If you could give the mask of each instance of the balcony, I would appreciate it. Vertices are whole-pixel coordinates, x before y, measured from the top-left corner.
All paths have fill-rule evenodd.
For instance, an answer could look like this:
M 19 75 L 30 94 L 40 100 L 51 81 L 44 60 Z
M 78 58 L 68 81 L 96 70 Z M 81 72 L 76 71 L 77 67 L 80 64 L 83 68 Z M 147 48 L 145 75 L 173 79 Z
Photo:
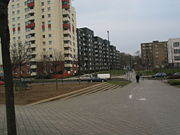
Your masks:
M 66 29 L 70 29 L 70 24 L 63 24 L 63 28 Z
M 70 2 L 70 0 L 62 0 L 62 2 Z
M 69 57 L 65 57 L 64 60 L 67 61 L 73 61 L 73 58 Z
M 68 67 L 73 67 L 73 64 L 65 64 L 64 66 L 67 68 Z
M 70 30 L 66 29 L 64 29 L 64 34 L 71 34 Z
M 32 76 L 36 76 L 38 74 L 36 72 L 32 72 L 31 75 Z
M 30 68 L 32 69 L 36 69 L 37 67 L 37 65 L 31 65 Z
M 64 40 L 71 40 L 71 38 L 69 37 L 64 37 Z
M 63 4 L 62 7 L 64 9 L 70 9 L 70 5 L 66 4 Z
M 33 3 L 35 2 L 30 2 L 32 3 L 27 3 L 27 5 L 29 8 L 33 8 L 35 4 Z
M 26 25 L 26 28 L 34 28 L 35 27 L 35 23 L 31 23 L 31 24 Z
M 70 21 L 70 18 L 68 17 L 63 17 L 63 21 Z

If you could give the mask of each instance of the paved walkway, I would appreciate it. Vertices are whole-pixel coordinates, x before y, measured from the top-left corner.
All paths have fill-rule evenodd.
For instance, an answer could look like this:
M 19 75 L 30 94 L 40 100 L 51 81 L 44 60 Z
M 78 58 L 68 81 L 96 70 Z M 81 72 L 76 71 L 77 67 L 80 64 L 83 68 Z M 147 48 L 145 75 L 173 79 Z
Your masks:
M 139 83 L 140 84 L 133 83 L 125 87 L 107 91 L 94 93 L 90 95 L 83 95 L 76 97 L 68 99 L 63 99 L 47 103 L 31 106 L 16 106 L 17 116 L 17 121 L 18 135 L 180 135 L 180 89 L 172 87 L 157 81 L 146 80 Z M 4 106 L 0 106 L 0 135 L 6 135 L 5 113 Z

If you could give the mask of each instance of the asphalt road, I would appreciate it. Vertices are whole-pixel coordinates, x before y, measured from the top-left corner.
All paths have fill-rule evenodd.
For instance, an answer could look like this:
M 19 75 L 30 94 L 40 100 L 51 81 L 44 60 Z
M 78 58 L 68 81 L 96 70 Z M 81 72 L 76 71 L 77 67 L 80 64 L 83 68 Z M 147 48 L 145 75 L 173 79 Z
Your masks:
M 138 83 L 133 83 L 123 88 L 118 88 L 114 90 L 104 91 L 97 92 L 90 95 L 83 95 L 76 97 L 68 99 L 63 99 L 47 103 L 37 105 L 33 106 L 16 106 L 17 116 L 18 134 L 21 135 L 90 135 L 180 135 L 180 89 L 167 85 L 160 81 L 149 80 L 145 80 Z M 6 134 L 5 113 L 4 106 L 0 106 L 0 135 Z

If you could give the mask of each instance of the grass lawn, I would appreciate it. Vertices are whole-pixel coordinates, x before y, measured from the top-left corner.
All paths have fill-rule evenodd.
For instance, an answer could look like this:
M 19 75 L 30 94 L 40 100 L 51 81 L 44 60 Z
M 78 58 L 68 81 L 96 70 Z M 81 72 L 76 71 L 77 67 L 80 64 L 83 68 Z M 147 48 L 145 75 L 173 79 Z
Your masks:
M 56 89 L 56 83 L 46 83 L 42 84 L 36 83 L 34 85 L 33 83 L 29 89 L 23 89 L 15 91 L 14 96 L 15 94 L 15 104 L 18 105 L 24 105 L 36 102 L 42 100 L 57 96 L 68 93 L 74 91 L 91 86 L 96 84 L 98 83 L 79 83 L 81 84 L 75 83 L 67 83 L 61 84 L 63 83 L 58 83 L 58 89 Z M 0 104 L 4 104 L 5 102 L 5 95 L 4 86 L 0 86 Z
M 121 81 L 116 80 L 114 81 L 109 81 L 108 83 L 116 85 L 119 85 L 123 87 L 124 86 L 130 84 L 128 83 L 132 83 L 129 81 L 125 81 L 127 80 Z

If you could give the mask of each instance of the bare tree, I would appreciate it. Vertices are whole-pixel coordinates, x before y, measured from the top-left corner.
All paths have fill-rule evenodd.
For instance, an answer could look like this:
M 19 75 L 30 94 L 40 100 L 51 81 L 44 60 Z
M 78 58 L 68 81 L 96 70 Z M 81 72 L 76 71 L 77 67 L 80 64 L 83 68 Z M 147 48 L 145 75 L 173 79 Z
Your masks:
M 24 43 L 18 41 L 17 43 L 12 44 L 10 48 L 11 58 L 12 68 L 14 72 L 17 70 L 19 71 L 19 77 L 21 82 L 22 72 L 22 66 L 27 66 L 30 61 L 31 57 L 32 57 L 31 52 L 32 52 L 30 46 L 30 44 L 26 43 L 28 42 Z
M 51 67 L 50 69 L 51 65 L 51 61 L 49 56 L 47 52 L 43 52 L 40 56 L 41 57 L 39 62 L 38 63 L 38 74 L 41 75 L 49 75 L 51 71 Z
M 2 57 L 4 73 L 5 87 L 6 106 L 6 110 L 7 124 L 8 135 L 15 135 L 17 134 L 16 127 L 15 111 L 14 100 L 13 83 L 12 75 L 12 71 L 10 55 L 10 50 L 9 52 L 10 46 L 10 36 L 8 24 L 8 5 L 10 0 L 1 0 L 0 3 L 0 34 L 2 49 Z
M 57 73 L 60 74 L 57 72 L 61 72 L 63 75 L 63 71 L 64 67 L 63 68 L 64 62 L 63 64 L 64 59 L 62 53 L 59 51 L 53 50 L 52 54 L 50 54 L 51 63 L 53 70 L 53 71 L 56 75 Z M 56 91 L 58 88 L 58 78 L 56 78 Z M 62 79 L 62 84 L 63 82 L 63 77 Z
M 50 55 L 51 62 L 52 68 L 53 66 L 53 71 L 56 73 L 61 70 L 63 70 L 63 63 L 64 59 L 62 53 L 59 51 L 53 50 L 51 57 Z

